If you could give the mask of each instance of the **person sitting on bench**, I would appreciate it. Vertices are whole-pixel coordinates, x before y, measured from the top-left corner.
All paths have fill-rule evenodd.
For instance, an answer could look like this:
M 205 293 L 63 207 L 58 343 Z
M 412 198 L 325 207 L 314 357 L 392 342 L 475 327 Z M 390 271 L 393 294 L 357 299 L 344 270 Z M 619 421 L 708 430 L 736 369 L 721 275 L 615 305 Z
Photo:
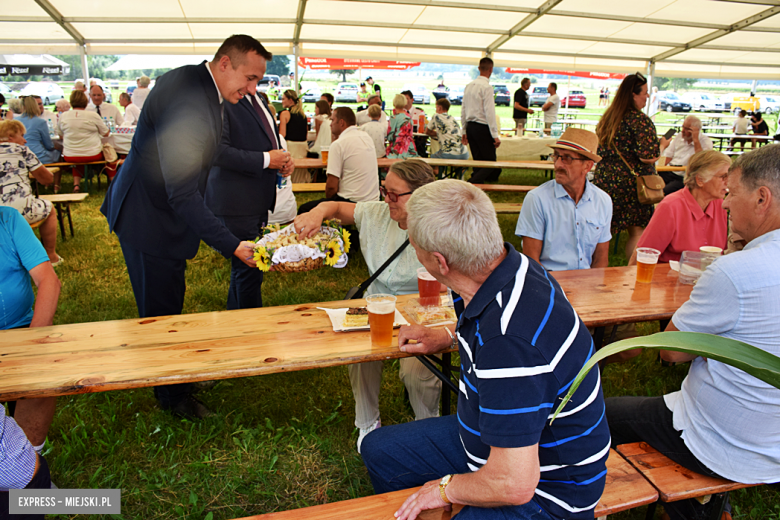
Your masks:
M 724 363 L 673 351 L 661 351 L 661 359 L 671 362 L 693 361 L 680 390 L 661 397 L 618 397 L 606 399 L 606 412 L 614 447 L 624 443 L 645 442 L 677 463 L 693 471 L 744 483 L 772 483 L 780 481 L 780 390 Z M 728 179 L 729 192 L 722 206 L 730 212 L 731 227 L 748 243 L 743 250 L 721 257 L 708 267 L 694 288 L 688 301 L 681 306 L 666 329 L 714 334 L 741 341 L 780 356 L 779 334 L 780 300 L 777 296 L 780 282 L 777 260 L 780 254 L 780 145 L 776 143 L 742 156 L 731 168 Z M 671 519 L 698 518 L 703 506 L 693 499 L 663 504 Z

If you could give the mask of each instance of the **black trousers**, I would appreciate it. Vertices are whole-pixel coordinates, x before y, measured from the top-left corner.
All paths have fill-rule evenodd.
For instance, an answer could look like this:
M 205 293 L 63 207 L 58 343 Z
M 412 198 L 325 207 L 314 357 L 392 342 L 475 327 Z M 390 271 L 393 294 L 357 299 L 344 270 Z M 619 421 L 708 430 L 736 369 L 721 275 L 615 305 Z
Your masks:
M 234 255 L 231 259 L 231 275 L 226 310 L 257 308 L 262 307 L 261 285 L 263 280 L 263 272 L 256 268 L 251 268 Z M 261 234 L 261 230 L 267 220 L 268 216 L 267 211 L 264 215 L 242 216 L 217 216 L 228 229 L 239 239 L 253 241 Z
M 466 129 L 466 133 L 473 160 L 490 161 L 496 161 L 496 147 L 488 125 L 472 122 L 468 122 Z M 475 168 L 472 173 L 469 183 L 480 184 L 487 182 L 494 182 L 498 180 L 502 169 L 480 168 Z
M 645 442 L 678 464 L 688 469 L 704 475 L 723 478 L 702 464 L 690 451 L 681 437 L 682 432 L 674 429 L 672 412 L 667 408 L 663 397 L 614 397 L 606 399 L 606 416 L 610 428 L 612 448 L 628 443 Z M 664 508 L 672 520 L 683 520 L 691 518 L 700 518 L 709 504 L 703 506 L 693 499 L 663 504 Z
M 314 200 L 303 204 L 299 207 L 298 212 L 299 215 L 310 211 L 314 208 L 321 203 L 330 201 L 337 202 L 352 202 L 351 200 L 335 195 L 331 198 L 326 198 Z
M 675 192 L 683 188 L 684 187 L 683 178 L 678 175 L 674 172 L 668 171 L 661 171 L 657 173 L 662 177 L 662 178 L 666 184 L 663 190 L 665 196 Z
M 51 489 L 51 480 L 50 471 L 46 460 L 41 455 L 37 455 L 38 459 L 38 469 L 30 482 L 24 489 Z M 7 490 L 0 492 L 0 520 L 44 520 L 45 514 L 35 515 L 16 515 L 18 514 L 11 515 L 9 512 L 9 504 L 10 494 Z
M 186 285 L 185 280 L 186 260 L 157 257 L 140 251 L 120 240 L 140 318 L 182 314 Z M 193 392 L 193 386 L 190 382 L 170 385 L 154 387 L 154 393 L 161 407 L 165 409 L 171 408 Z

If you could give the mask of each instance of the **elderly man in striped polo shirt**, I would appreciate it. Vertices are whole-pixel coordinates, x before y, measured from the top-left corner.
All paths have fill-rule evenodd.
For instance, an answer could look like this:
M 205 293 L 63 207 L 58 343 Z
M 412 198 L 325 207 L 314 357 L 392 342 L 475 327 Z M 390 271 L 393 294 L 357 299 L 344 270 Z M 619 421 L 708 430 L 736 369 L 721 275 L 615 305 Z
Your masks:
M 412 520 L 423 510 L 463 503 L 458 519 L 590 519 L 603 491 L 610 440 L 598 371 L 591 372 L 554 423 L 550 423 L 551 414 L 579 370 L 594 351 L 591 337 L 559 286 L 540 265 L 504 243 L 491 201 L 482 191 L 464 182 L 446 179 L 417 189 L 407 204 L 410 241 L 426 270 L 452 289 L 459 321 L 454 331 L 416 326 L 402 328 L 398 336 L 401 350 L 412 353 L 436 353 L 457 345 L 461 359 L 458 414 L 377 429 L 364 439 L 362 454 L 377 494 L 421 485 L 422 489 L 410 496 L 396 514 L 398 520 Z

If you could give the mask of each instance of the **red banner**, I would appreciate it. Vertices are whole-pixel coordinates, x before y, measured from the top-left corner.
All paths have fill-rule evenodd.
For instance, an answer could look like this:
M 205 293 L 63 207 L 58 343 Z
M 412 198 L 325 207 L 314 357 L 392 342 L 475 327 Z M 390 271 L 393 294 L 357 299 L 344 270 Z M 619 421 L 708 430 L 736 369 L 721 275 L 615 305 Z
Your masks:
M 311 58 L 305 57 L 300 57 L 298 62 L 301 67 L 308 68 L 314 70 L 375 69 L 383 69 L 406 70 L 420 65 L 420 62 L 360 59 Z
M 546 74 L 581 77 L 596 79 L 624 79 L 626 74 L 602 72 L 569 71 L 520 68 L 506 68 L 504 72 L 518 74 Z

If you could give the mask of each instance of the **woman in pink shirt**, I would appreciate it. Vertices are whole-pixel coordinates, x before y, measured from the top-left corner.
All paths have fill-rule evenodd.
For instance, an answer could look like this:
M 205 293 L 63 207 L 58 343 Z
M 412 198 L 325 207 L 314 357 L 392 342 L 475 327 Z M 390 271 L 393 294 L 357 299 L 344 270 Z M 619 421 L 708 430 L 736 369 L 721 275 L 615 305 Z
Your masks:
M 648 225 L 641 236 L 637 247 L 649 247 L 661 251 L 659 262 L 679 261 L 683 251 L 698 251 L 701 246 L 714 246 L 726 249 L 728 226 L 727 212 L 722 208 L 722 202 L 727 192 L 726 180 L 731 162 L 730 158 L 723 153 L 712 150 L 697 152 L 690 160 L 684 179 L 685 188 L 665 197 L 657 207 Z M 636 250 L 627 264 L 636 265 Z

